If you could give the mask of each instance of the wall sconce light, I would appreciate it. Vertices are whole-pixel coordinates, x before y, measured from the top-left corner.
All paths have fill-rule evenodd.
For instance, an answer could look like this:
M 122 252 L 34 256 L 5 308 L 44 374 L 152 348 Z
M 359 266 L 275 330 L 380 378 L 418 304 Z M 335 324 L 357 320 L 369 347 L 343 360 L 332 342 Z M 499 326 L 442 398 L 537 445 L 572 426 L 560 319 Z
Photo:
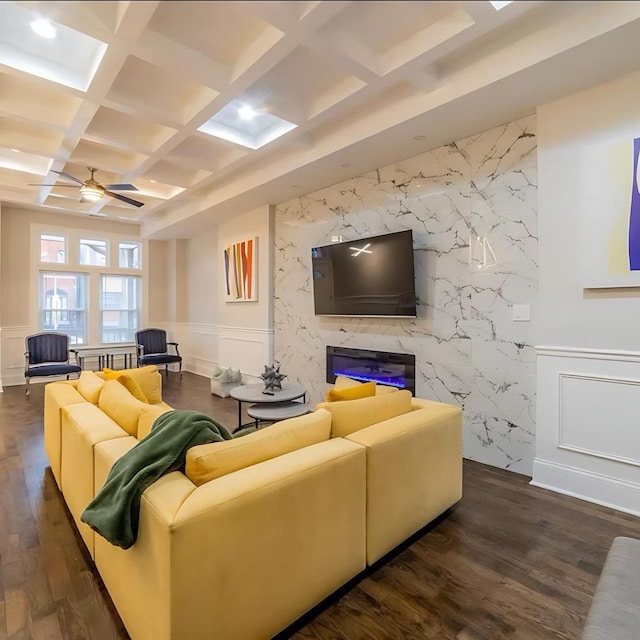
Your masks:
M 492 267 L 497 265 L 496 257 L 487 238 L 486 234 L 481 236 L 471 230 L 469 242 L 469 265 L 472 271 L 484 271 Z

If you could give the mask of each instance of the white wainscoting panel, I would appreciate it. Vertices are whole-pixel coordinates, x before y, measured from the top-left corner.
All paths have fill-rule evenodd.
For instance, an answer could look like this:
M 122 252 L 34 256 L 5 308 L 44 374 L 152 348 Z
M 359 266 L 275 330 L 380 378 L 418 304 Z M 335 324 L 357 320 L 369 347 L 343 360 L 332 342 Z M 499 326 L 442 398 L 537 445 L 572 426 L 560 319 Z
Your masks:
M 265 329 L 241 328 L 225 326 L 218 326 L 218 348 L 219 366 L 224 367 L 230 367 L 241 370 L 245 382 L 255 382 L 260 380 L 259 376 L 264 370 L 264 365 L 273 365 L 273 330 Z
M 180 342 L 180 352 L 183 357 L 183 370 L 189 371 L 202 376 L 211 377 L 215 366 L 218 361 L 218 325 L 198 323 L 184 323 L 174 325 L 174 335 L 176 335 L 176 341 Z
M 560 374 L 560 384 L 559 447 L 566 449 L 640 466 L 640 455 L 637 419 L 640 402 L 640 380 L 609 378 L 571 374 Z M 584 428 L 590 424 L 597 425 L 596 428 Z M 607 403 L 602 402 L 603 394 L 607 399 Z
M 1 365 L 1 377 L 4 386 L 11 386 L 20 385 L 25 383 L 24 374 L 24 362 L 25 338 L 33 332 L 29 326 L 10 326 L 3 327 L 0 336 L 2 343 L 0 348 L 2 356 Z M 46 380 L 51 381 L 52 377 Z
M 640 429 L 637 416 L 640 405 L 640 353 L 632 352 L 554 347 L 537 347 L 537 410 L 536 455 L 533 467 L 533 484 L 635 514 L 640 514 Z

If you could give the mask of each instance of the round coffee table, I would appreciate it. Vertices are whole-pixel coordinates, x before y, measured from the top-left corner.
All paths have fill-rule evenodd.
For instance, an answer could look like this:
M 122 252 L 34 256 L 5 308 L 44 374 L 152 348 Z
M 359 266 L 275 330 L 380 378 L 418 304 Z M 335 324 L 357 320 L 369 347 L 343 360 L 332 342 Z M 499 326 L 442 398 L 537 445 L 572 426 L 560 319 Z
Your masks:
M 283 403 L 290 402 L 299 398 L 303 399 L 302 403 L 295 403 L 301 405 L 305 402 L 306 396 L 306 391 L 301 385 L 293 383 L 285 384 L 282 389 L 277 389 L 269 393 L 264 393 L 265 388 L 263 383 L 252 384 L 239 386 L 230 390 L 229 395 L 238 402 L 238 426 L 236 430 L 242 428 L 242 403 L 247 402 L 264 407 L 263 405 L 272 405 L 278 403 Z
M 259 421 L 274 422 L 303 415 L 310 411 L 308 404 L 294 401 L 282 402 L 270 404 L 254 404 L 247 409 L 247 414 L 251 417 L 255 419 L 256 428 L 259 428 Z

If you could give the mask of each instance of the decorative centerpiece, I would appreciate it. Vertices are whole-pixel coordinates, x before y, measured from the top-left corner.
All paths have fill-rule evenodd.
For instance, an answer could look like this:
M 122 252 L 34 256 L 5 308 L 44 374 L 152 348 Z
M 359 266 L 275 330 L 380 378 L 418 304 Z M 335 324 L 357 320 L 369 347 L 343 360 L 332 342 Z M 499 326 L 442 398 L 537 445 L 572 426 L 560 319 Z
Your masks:
M 273 395 L 276 389 L 282 390 L 282 380 L 288 376 L 280 373 L 280 365 L 277 363 L 270 367 L 265 365 L 264 373 L 260 376 L 265 385 L 265 390 L 261 393 L 269 395 Z

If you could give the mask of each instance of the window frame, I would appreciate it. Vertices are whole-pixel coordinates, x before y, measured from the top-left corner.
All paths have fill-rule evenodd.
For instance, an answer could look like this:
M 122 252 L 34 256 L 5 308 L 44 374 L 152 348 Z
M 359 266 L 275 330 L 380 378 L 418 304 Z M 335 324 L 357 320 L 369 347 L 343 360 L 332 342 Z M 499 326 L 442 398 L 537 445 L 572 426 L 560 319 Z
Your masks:
M 37 258 L 31 261 L 30 286 L 30 324 L 32 333 L 40 332 L 40 316 L 39 281 L 41 272 L 65 272 L 88 275 L 86 297 L 88 302 L 86 313 L 87 343 L 78 346 L 86 349 L 119 346 L 130 346 L 134 342 L 102 343 L 100 300 L 100 275 L 135 276 L 140 278 L 140 307 L 138 311 L 140 328 L 148 325 L 148 276 L 149 250 L 148 241 L 139 237 L 139 233 L 116 233 L 84 228 L 72 228 L 50 224 L 31 223 L 31 255 Z M 92 239 L 106 241 L 108 246 L 107 265 L 80 265 L 80 239 Z M 66 245 L 65 263 L 41 262 L 41 237 L 42 233 L 65 237 Z M 121 242 L 128 243 L 137 243 L 140 247 L 140 268 L 120 268 L 119 263 L 119 247 Z
M 111 242 L 109 239 L 100 237 L 95 234 L 91 234 L 91 236 L 82 235 L 78 238 L 77 243 L 78 268 L 87 267 L 105 269 L 110 270 L 113 263 L 110 259 L 111 257 Z M 105 261 L 105 265 L 95 264 L 88 264 L 80 262 L 82 243 L 89 243 L 93 241 L 98 242 L 104 242 L 106 246 Z M 90 246 L 89 244 L 84 246 Z
M 69 238 L 67 233 L 63 232 L 54 233 L 49 231 L 41 231 L 38 235 L 38 256 L 38 262 L 42 265 L 67 265 L 68 261 L 69 247 Z M 45 235 L 55 236 L 62 239 L 64 242 L 64 249 L 62 250 L 64 254 L 64 259 L 62 262 L 56 261 L 46 261 L 42 260 L 42 240 Z

